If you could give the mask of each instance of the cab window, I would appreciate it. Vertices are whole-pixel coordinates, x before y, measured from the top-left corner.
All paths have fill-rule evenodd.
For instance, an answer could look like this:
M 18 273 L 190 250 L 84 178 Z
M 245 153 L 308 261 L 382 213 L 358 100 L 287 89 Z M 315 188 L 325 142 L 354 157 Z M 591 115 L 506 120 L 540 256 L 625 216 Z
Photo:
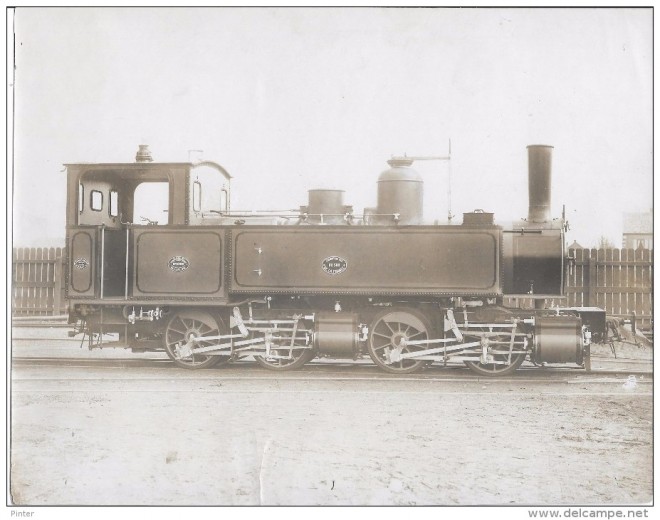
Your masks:
M 90 194 L 90 208 L 94 211 L 98 212 L 102 210 L 103 206 L 103 192 L 96 190 L 92 190 Z
M 169 182 L 145 182 L 137 186 L 134 193 L 134 201 L 133 222 L 136 224 L 153 225 L 167 225 L 169 221 Z
M 197 179 L 193 184 L 193 211 L 197 212 L 201 211 L 202 186 L 200 182 Z
M 115 190 L 111 190 L 109 194 L 109 214 L 112 218 L 118 216 L 119 212 L 118 202 L 119 202 L 118 196 L 118 192 Z
M 82 214 L 84 207 L 84 187 L 80 182 L 78 185 L 78 212 Z

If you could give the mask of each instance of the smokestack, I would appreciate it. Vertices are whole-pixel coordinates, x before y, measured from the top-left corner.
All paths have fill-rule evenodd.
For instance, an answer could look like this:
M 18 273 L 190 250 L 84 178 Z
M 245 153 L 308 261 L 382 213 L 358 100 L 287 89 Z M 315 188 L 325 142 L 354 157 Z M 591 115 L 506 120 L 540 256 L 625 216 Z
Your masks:
M 543 223 L 551 221 L 551 172 L 552 154 L 553 146 L 545 145 L 527 145 L 528 153 L 528 180 L 529 198 L 528 223 Z
M 136 162 L 152 162 L 153 160 L 150 150 L 148 145 L 139 145 L 139 149 L 137 153 L 135 158 Z

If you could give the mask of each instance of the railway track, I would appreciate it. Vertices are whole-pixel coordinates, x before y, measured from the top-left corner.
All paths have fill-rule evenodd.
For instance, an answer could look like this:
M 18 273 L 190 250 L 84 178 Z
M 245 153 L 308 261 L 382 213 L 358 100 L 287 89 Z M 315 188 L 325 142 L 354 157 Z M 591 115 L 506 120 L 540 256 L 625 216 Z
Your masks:
M 299 380 L 303 381 L 326 380 L 386 380 L 472 382 L 477 381 L 522 382 L 567 381 L 581 380 L 596 381 L 602 377 L 624 379 L 629 375 L 644 376 L 646 381 L 652 380 L 652 361 L 621 356 L 614 360 L 607 351 L 592 353 L 592 372 L 588 373 L 580 367 L 567 365 L 540 367 L 525 362 L 512 376 L 498 378 L 480 377 L 460 365 L 445 367 L 434 365 L 417 374 L 390 374 L 383 372 L 367 358 L 356 360 L 316 359 L 306 364 L 299 370 L 275 373 L 259 366 L 248 358 L 225 366 L 197 371 L 193 371 L 177 368 L 164 353 L 133 354 L 122 349 L 111 348 L 89 351 L 85 345 L 81 346 L 79 338 L 70 338 L 52 330 L 23 329 L 12 340 L 12 368 L 18 370 L 31 369 L 40 370 L 42 377 L 49 377 L 48 370 L 58 371 L 53 376 L 65 379 L 69 377 L 88 377 L 91 373 L 95 378 L 112 371 L 115 378 L 123 370 L 131 377 L 159 377 L 203 380 L 208 379 Z M 73 372 L 68 375 L 63 371 L 62 367 Z
M 619 368 L 598 368 L 590 372 L 578 367 L 538 367 L 531 365 L 523 365 L 513 376 L 492 378 L 475 376 L 468 369 L 459 366 L 447 367 L 431 367 L 420 373 L 402 375 L 385 373 L 369 362 L 329 362 L 321 361 L 309 363 L 299 370 L 288 372 L 274 373 L 249 361 L 236 362 L 229 366 L 219 367 L 197 371 L 189 371 L 178 368 L 168 359 L 137 359 L 133 358 L 111 359 L 91 359 L 87 357 L 13 357 L 12 367 L 19 370 L 25 368 L 60 368 L 75 369 L 78 375 L 87 371 L 104 370 L 122 370 L 130 372 L 131 378 L 141 373 L 150 377 L 156 375 L 171 378 L 206 380 L 211 379 L 223 380 L 227 379 L 276 380 L 373 380 L 382 381 L 387 380 L 476 382 L 474 381 L 531 383 L 538 382 L 600 381 L 605 377 L 623 379 L 631 375 L 642 376 L 648 381 L 652 381 L 653 372 L 649 368 L 635 362 L 621 363 Z

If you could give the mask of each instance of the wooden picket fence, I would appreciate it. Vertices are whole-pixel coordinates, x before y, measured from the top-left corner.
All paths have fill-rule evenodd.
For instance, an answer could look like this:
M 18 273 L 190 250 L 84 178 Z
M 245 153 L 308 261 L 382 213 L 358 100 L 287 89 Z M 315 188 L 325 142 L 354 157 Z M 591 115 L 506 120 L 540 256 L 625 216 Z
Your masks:
M 595 306 L 605 309 L 609 316 L 626 316 L 634 313 L 641 326 L 650 326 L 653 309 L 653 272 L 652 251 L 647 249 L 593 249 L 589 250 L 574 250 L 575 267 L 568 277 L 567 290 L 569 306 Z
M 568 252 L 575 259 L 567 274 L 567 298 L 548 301 L 546 306 L 595 306 L 605 309 L 608 315 L 627 317 L 635 313 L 640 327 L 651 327 L 653 304 L 652 284 L 653 276 L 652 250 L 643 249 L 573 249 Z M 66 311 L 63 280 L 65 250 L 61 248 L 14 248 L 13 253 L 13 316 L 34 316 L 59 315 Z M 533 301 L 526 298 L 507 298 L 506 303 L 512 306 L 533 307 Z
M 13 248 L 12 302 L 12 308 L 13 316 L 45 316 L 60 315 L 66 312 L 66 304 L 64 296 L 63 264 L 64 248 Z

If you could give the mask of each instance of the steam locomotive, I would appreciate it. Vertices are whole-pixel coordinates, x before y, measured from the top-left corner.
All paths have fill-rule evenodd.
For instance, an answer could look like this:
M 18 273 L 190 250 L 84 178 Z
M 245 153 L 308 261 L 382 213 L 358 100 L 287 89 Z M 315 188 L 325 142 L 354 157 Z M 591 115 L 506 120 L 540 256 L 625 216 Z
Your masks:
M 375 364 L 390 373 L 411 373 L 431 364 L 463 364 L 480 375 L 499 376 L 513 372 L 527 359 L 535 363 L 570 363 L 584 366 L 589 360 L 590 332 L 577 312 L 567 309 L 544 309 L 545 299 L 563 297 L 566 259 L 564 218 L 554 219 L 550 216 L 551 146 L 529 145 L 529 210 L 527 218 L 506 228 L 495 224 L 493 214 L 478 210 L 464 215 L 461 225 L 427 225 L 422 217 L 423 179 L 412 167 L 414 158 L 394 157 L 378 179 L 377 206 L 357 215 L 339 190 L 310 190 L 308 204 L 290 212 L 239 212 L 230 210 L 230 174 L 217 162 L 155 163 L 147 146 L 141 144 L 134 163 L 67 164 L 67 257 L 66 288 L 73 335 L 85 333 L 90 348 L 120 346 L 139 352 L 164 350 L 177 366 L 194 370 L 249 357 L 271 370 L 295 370 L 316 357 L 355 359 L 369 355 Z M 535 309 L 505 308 L 504 297 L 534 298 Z M 161 200 L 160 218 L 145 217 L 144 203 L 155 205 Z

